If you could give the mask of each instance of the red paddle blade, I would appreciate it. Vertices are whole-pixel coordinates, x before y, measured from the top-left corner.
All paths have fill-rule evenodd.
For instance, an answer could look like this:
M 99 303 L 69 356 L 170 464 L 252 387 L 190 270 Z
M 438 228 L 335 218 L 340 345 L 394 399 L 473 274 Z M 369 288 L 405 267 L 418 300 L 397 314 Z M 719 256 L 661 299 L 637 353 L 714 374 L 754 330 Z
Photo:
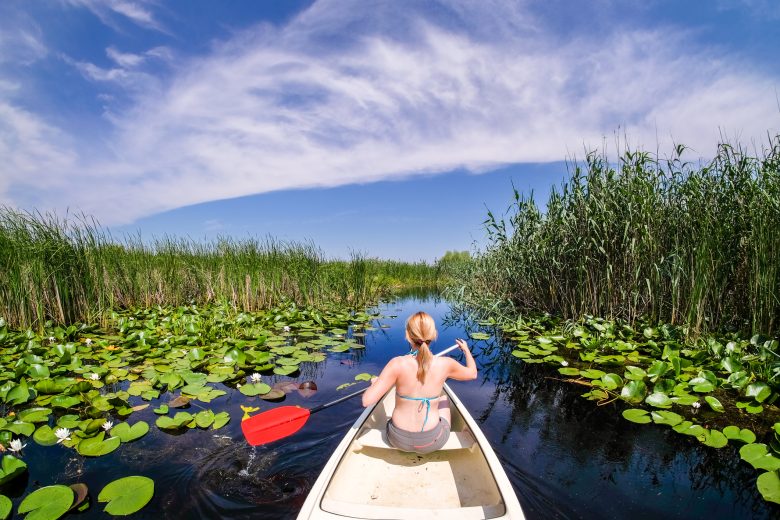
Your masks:
M 251 417 L 241 423 L 242 430 L 249 444 L 254 446 L 269 443 L 293 434 L 302 428 L 310 414 L 310 410 L 296 406 L 282 406 Z

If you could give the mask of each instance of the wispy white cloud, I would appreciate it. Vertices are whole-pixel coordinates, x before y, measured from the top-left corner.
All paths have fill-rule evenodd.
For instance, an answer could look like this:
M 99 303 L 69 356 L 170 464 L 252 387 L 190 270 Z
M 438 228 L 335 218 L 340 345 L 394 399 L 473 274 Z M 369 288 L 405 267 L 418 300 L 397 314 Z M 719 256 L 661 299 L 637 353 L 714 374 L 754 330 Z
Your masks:
M 106 70 L 85 62 L 77 65 L 90 79 L 129 85 L 133 103 L 111 114 L 112 133 L 104 138 L 108 145 L 96 154 L 92 142 L 70 142 L 41 125 L 39 145 L 52 153 L 38 168 L 53 166 L 65 182 L 53 183 L 52 178 L 29 179 L 29 195 L 15 200 L 45 208 L 66 205 L 95 214 L 106 224 L 123 223 L 148 214 L 200 202 L 282 189 L 366 182 L 460 168 L 482 171 L 507 163 L 560 160 L 586 146 L 596 146 L 620 126 L 637 144 L 654 149 L 680 141 L 704 155 L 711 153 L 722 129 L 746 140 L 761 138 L 780 127 L 775 95 L 779 77 L 750 69 L 735 56 L 713 55 L 667 27 L 651 31 L 615 27 L 614 32 L 573 38 L 547 37 L 538 20 L 518 3 L 494 0 L 488 9 L 482 3 L 406 4 L 336 0 L 319 2 L 282 28 L 259 25 L 214 48 L 212 54 L 178 63 L 165 81 L 139 69 L 144 57 L 110 51 L 116 67 Z M 34 155 L 26 158 L 28 171 L 36 169 Z
M 156 3 L 149 0 L 139 0 L 135 1 L 123 0 L 61 0 L 67 5 L 86 8 L 100 18 L 103 23 L 110 26 L 115 27 L 117 18 L 127 19 L 137 25 L 150 29 L 163 30 L 161 23 L 156 19 L 150 6 Z

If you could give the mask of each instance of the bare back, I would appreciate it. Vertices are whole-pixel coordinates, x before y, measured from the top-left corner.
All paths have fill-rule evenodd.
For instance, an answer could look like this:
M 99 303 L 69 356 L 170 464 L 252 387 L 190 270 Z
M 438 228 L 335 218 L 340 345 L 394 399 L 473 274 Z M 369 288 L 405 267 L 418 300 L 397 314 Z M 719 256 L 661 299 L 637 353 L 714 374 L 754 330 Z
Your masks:
M 397 427 L 409 431 L 423 431 L 432 429 L 438 424 L 440 415 L 438 400 L 431 400 L 430 411 L 423 401 L 404 399 L 398 395 L 416 398 L 435 398 L 441 395 L 443 386 L 450 374 L 452 359 L 435 357 L 430 362 L 424 385 L 417 378 L 418 364 L 414 356 L 401 356 L 399 364 L 399 369 L 396 381 L 396 400 L 392 420 Z M 428 416 L 426 421 L 426 411 Z M 449 420 L 449 415 L 445 419 Z

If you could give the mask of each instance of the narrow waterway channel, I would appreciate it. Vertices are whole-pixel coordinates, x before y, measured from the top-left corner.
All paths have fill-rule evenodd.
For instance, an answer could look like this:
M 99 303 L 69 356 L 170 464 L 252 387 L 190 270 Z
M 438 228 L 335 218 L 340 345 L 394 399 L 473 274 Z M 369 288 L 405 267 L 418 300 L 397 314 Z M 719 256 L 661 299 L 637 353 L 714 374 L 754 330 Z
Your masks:
M 580 397 L 583 387 L 558 381 L 554 367 L 521 363 L 493 341 L 470 341 L 481 372 L 476 381 L 450 384 L 482 428 L 503 463 L 528 518 L 649 518 L 709 519 L 778 518 L 780 508 L 763 500 L 756 489 L 754 470 L 741 461 L 733 445 L 717 451 L 660 426 L 631 424 L 620 416 L 620 402 L 600 407 Z M 103 457 L 88 460 L 61 446 L 42 448 L 30 442 L 24 456 L 31 470 L 27 479 L 19 479 L 3 492 L 14 499 L 44 484 L 81 482 L 98 491 L 109 480 L 129 475 L 144 475 L 156 480 L 155 497 L 135 518 L 294 518 L 315 478 L 346 431 L 362 410 L 357 398 L 313 415 L 298 434 L 270 445 L 251 448 L 240 433 L 241 405 L 259 406 L 262 412 L 278 405 L 232 391 L 209 404 L 211 409 L 231 412 L 231 423 L 217 431 L 195 429 L 176 435 L 157 430 L 151 408 L 133 415 L 152 424 L 150 434 Z M 391 357 L 406 352 L 403 324 L 410 313 L 423 310 L 433 315 L 440 329 L 434 352 L 453 344 L 456 337 L 469 337 L 464 324 L 449 319 L 449 304 L 433 296 L 416 295 L 383 305 L 381 326 L 365 335 L 366 349 L 333 354 L 320 364 L 307 363 L 294 381 L 315 381 L 319 391 L 307 399 L 293 391 L 281 404 L 314 407 L 366 385 L 362 381 L 344 390 L 335 389 L 364 371 L 376 375 Z M 80 518 L 103 518 L 102 505 L 94 503 Z M 263 380 L 270 384 L 292 378 L 267 375 Z

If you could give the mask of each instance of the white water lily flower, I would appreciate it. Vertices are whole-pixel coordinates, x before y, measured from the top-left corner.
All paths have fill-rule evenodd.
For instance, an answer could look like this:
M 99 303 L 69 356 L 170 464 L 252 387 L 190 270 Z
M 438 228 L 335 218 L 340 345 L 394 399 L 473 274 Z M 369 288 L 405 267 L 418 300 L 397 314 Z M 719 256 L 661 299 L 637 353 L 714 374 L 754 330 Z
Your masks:
M 104 422 L 101 426 L 107 433 L 113 426 L 113 422 L 109 420 L 109 421 Z
M 699 409 L 701 405 L 700 402 L 696 401 L 691 404 L 692 408 L 697 409 Z
M 561 360 L 561 365 L 565 367 L 569 365 L 568 361 L 564 361 L 566 360 L 562 361 Z
M 56 338 L 52 336 L 51 336 L 47 338 L 50 343 L 54 343 L 56 340 Z
M 87 338 L 85 341 L 86 345 L 88 345 L 92 344 L 93 340 L 91 338 Z
M 256 383 L 260 382 L 262 378 L 261 374 L 257 373 L 254 373 L 250 375 L 249 378 L 252 383 Z
M 60 443 L 66 440 L 70 440 L 70 430 L 66 428 L 59 428 L 54 432 L 57 439 L 57 443 Z
M 290 332 L 290 330 L 291 330 L 289 326 L 284 326 L 283 328 L 284 332 Z
M 11 451 L 16 452 L 20 452 L 27 444 L 23 444 L 20 439 L 15 439 L 11 441 L 8 449 Z
M 89 379 L 96 381 L 100 379 L 100 376 L 96 373 L 92 373 L 91 375 L 90 373 Z

